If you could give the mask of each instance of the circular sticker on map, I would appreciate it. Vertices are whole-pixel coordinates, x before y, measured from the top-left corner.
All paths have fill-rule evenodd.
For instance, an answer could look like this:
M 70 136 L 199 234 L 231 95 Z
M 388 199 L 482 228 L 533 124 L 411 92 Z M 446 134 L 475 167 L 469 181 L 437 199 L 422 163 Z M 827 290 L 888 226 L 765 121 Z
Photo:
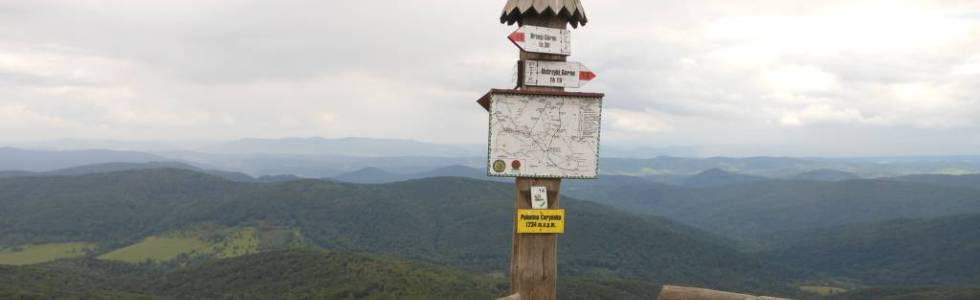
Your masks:
M 506 169 L 506 162 L 505 162 L 502 160 L 497 160 L 493 163 L 492 167 L 495 172 L 500 173 L 505 171 Z
M 511 166 L 513 169 L 518 170 L 521 168 L 521 162 L 518 160 L 514 160 L 513 162 L 512 160 Z

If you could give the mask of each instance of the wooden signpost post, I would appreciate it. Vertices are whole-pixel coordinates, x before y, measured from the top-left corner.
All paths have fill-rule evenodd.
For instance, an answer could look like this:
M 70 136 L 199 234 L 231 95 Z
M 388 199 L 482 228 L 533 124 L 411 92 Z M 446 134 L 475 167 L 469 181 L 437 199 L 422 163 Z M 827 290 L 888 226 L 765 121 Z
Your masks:
M 557 237 L 565 230 L 566 214 L 560 207 L 560 187 L 562 178 L 596 178 L 598 174 L 598 156 L 602 94 L 565 92 L 564 88 L 577 88 L 594 79 L 596 75 L 581 64 L 567 62 L 567 56 L 571 55 L 571 33 L 567 28 L 568 24 L 575 28 L 588 22 L 580 0 L 508 0 L 500 19 L 502 23 L 521 26 L 507 38 L 520 49 L 517 87 L 513 90 L 493 90 L 479 100 L 480 104 L 491 113 L 488 164 L 488 175 L 517 177 L 511 267 L 511 296 L 506 299 L 537 300 L 555 300 L 557 291 Z

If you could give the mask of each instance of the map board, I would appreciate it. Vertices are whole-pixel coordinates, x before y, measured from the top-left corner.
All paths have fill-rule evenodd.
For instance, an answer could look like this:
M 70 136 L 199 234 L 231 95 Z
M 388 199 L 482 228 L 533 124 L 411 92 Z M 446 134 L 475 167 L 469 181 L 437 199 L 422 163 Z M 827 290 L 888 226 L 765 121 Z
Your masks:
M 602 94 L 555 92 L 532 92 L 516 90 L 494 90 L 480 101 L 490 112 L 489 152 L 488 159 L 488 175 L 503 177 L 565 178 L 596 178 L 598 174 L 598 163 Z

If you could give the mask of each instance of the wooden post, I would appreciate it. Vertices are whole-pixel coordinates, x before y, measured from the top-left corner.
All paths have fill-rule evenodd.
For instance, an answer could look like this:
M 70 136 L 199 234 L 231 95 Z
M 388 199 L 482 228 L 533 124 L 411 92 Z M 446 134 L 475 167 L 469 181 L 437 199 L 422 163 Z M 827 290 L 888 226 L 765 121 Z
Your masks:
M 519 234 L 514 226 L 511 268 L 511 293 L 519 294 L 522 300 L 551 300 L 556 299 L 557 287 L 557 234 Z M 517 209 L 531 209 L 531 186 L 543 186 L 547 188 L 549 208 L 556 209 L 560 207 L 560 187 L 561 179 L 516 178 L 516 185 L 517 189 L 514 214 L 516 224 Z
M 513 235 L 511 270 L 511 292 L 519 295 L 521 300 L 554 300 L 557 296 L 557 246 L 558 234 L 518 234 L 515 224 Z M 532 186 L 543 186 L 547 188 L 549 209 L 560 209 L 560 191 L 561 179 L 522 178 L 518 177 L 516 181 L 516 194 L 514 215 L 516 219 L 518 209 L 531 209 L 531 194 L 530 190 Z M 564 91 L 562 87 L 530 87 L 524 85 L 523 62 L 529 60 L 554 61 L 567 61 L 567 56 L 526 52 L 522 50 L 520 54 L 520 65 L 517 85 L 519 89 L 531 89 Z M 527 25 L 561 29 L 566 29 L 567 20 L 553 14 L 524 15 L 521 25 Z
M 560 209 L 560 186 L 562 181 L 559 177 L 554 179 L 518 177 L 516 183 L 514 222 L 511 268 L 511 295 L 508 299 L 533 300 L 555 300 L 557 293 L 557 244 L 558 234 L 522 234 L 517 232 L 517 224 L 518 209 L 531 209 L 531 187 L 543 187 L 547 188 L 548 209 Z M 552 0 L 548 1 L 528 0 L 508 0 L 500 19 L 502 23 L 525 25 L 565 30 L 570 25 L 577 27 L 588 22 L 580 0 Z M 519 63 L 517 89 L 531 91 L 564 92 L 563 87 L 525 86 L 524 62 L 531 60 L 567 62 L 566 55 L 528 52 L 521 49 L 519 56 Z M 489 110 L 489 105 L 483 106 Z

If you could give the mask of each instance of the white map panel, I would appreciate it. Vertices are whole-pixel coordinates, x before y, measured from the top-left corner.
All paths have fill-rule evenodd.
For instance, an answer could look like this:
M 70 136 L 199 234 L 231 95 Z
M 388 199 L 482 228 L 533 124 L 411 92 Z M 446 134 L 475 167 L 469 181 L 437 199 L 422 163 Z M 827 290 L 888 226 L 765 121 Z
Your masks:
M 598 174 L 598 158 L 602 97 L 506 94 L 493 94 L 490 103 L 490 129 L 488 175 L 509 177 L 570 178 L 596 178 Z

